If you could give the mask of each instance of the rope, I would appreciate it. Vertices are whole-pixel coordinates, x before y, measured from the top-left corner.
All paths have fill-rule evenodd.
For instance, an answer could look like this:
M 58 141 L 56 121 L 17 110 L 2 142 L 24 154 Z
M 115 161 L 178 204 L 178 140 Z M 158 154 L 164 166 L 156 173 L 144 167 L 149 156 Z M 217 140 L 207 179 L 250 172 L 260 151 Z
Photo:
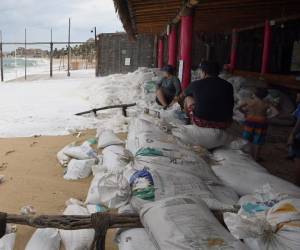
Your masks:
M 5 235 L 6 231 L 6 224 L 7 214 L 5 213 L 0 213 L 0 238 L 1 238 Z
M 92 226 L 95 230 L 95 235 L 93 243 L 91 247 L 91 250 L 95 250 L 95 246 L 97 250 L 105 250 L 105 240 L 107 231 L 111 225 L 112 223 L 111 215 L 106 213 L 102 213 L 98 212 L 100 213 L 95 213 L 91 215 L 91 222 Z

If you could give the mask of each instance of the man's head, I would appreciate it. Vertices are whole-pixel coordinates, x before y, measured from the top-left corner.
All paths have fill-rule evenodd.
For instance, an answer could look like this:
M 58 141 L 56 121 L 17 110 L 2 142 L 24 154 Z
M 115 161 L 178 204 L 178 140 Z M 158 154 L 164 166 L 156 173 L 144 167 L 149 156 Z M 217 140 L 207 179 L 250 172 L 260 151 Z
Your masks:
M 256 88 L 254 92 L 254 96 L 259 99 L 262 100 L 266 97 L 267 97 L 268 93 L 268 90 L 265 88 Z
M 165 77 L 169 77 L 174 75 L 175 73 L 175 68 L 171 65 L 167 65 L 163 67 L 162 70 L 164 73 Z
M 204 61 L 199 65 L 200 73 L 200 78 L 203 79 L 204 79 L 208 77 L 216 77 L 218 76 L 220 72 L 220 68 L 217 62 Z

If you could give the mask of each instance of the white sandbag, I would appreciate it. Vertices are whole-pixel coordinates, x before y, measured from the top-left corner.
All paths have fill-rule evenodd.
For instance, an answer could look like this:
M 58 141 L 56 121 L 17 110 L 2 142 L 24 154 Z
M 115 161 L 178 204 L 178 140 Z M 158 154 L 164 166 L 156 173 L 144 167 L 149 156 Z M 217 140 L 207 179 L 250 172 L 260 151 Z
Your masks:
M 132 204 L 128 204 L 121 206 L 118 210 L 118 214 L 132 214 L 136 213 L 136 210 L 130 205 Z
M 291 195 L 297 197 L 300 195 L 300 188 L 293 184 L 270 174 L 265 172 L 255 170 L 242 167 L 238 168 L 234 166 L 225 166 L 216 165 L 211 167 L 216 175 L 222 180 L 224 184 L 230 187 L 235 191 L 241 196 L 254 193 L 257 188 L 262 186 L 268 184 L 277 192 Z
M 101 205 L 87 204 L 86 206 L 90 214 L 101 212 L 106 212 L 107 210 L 107 208 Z
M 120 139 L 117 136 L 113 131 L 109 129 L 105 129 L 105 130 L 99 132 L 98 147 L 99 148 L 104 148 L 111 145 L 121 145 L 125 143 Z
M 75 146 L 75 142 L 72 143 L 66 146 L 57 153 L 57 159 L 61 166 L 66 167 L 69 162 L 71 160 L 71 156 L 70 158 L 69 156 L 65 154 L 65 151 L 70 148 Z
M 200 157 L 190 157 L 190 159 L 183 157 L 177 157 L 175 154 L 174 157 L 154 156 L 136 156 L 134 162 L 131 166 L 135 169 L 140 170 L 146 167 L 151 170 L 158 170 L 163 169 L 166 171 L 174 172 L 178 171 L 182 171 L 186 173 L 200 177 L 206 184 L 210 183 L 223 183 L 216 176 L 209 165 Z
M 230 143 L 234 138 L 232 135 L 228 134 L 225 130 L 209 128 L 202 128 L 195 125 L 184 125 L 176 127 L 172 130 L 172 134 L 177 138 L 183 143 L 187 145 L 193 145 L 191 146 L 200 145 L 207 149 L 212 149 L 226 145 Z
M 86 200 L 85 204 L 101 204 L 106 206 L 110 208 L 117 208 L 127 203 L 130 196 L 130 187 L 128 182 L 122 174 L 118 173 L 111 173 L 105 172 L 107 173 L 100 173 L 95 175 L 90 186 Z
M 234 249 L 238 250 L 247 249 L 242 243 L 234 238 L 219 222 L 211 212 L 205 203 L 199 197 L 185 196 L 178 196 L 151 203 L 145 205 L 140 213 L 141 220 L 146 230 L 158 247 L 158 249 L 171 250 L 218 249 Z
M 135 229 L 132 229 L 120 232 L 116 238 L 118 245 L 119 250 L 142 250 L 140 249 L 147 250 L 157 250 L 157 249 L 154 244 L 149 237 L 145 229 L 139 228 Z
M 119 172 L 123 171 L 124 167 L 133 159 L 133 157 L 130 151 L 126 150 L 123 146 L 115 145 L 105 147 L 102 152 L 103 156 L 103 160 L 102 163 L 103 167 L 112 172 Z
M 224 148 L 219 148 L 221 149 L 216 149 L 213 153 L 213 158 L 217 163 L 220 167 L 225 168 L 229 167 L 234 168 L 240 169 L 240 168 L 254 171 L 259 172 L 267 173 L 267 170 L 262 166 L 255 161 L 254 160 L 249 154 L 247 154 L 240 150 L 235 150 Z
M 65 250 L 81 250 L 90 249 L 91 246 L 93 242 L 95 231 L 94 233 L 94 229 L 83 229 L 81 230 L 59 230 L 59 231 Z M 68 206 L 65 210 L 63 214 L 66 215 L 89 215 L 89 214 L 88 210 L 84 207 L 80 206 L 76 204 L 73 204 Z
M 92 171 L 92 166 L 96 164 L 96 160 L 94 159 L 80 160 L 72 159 L 69 163 L 68 165 L 66 174 L 64 175 L 64 179 L 69 180 L 76 180 L 80 179 L 85 178 L 91 175 Z
M 59 250 L 60 248 L 60 242 L 61 240 L 58 229 L 48 228 L 44 229 L 37 229 L 27 244 L 25 250 Z
M 184 114 L 183 113 L 179 104 L 176 104 L 166 110 L 160 110 L 160 118 L 165 122 L 173 124 L 177 126 L 178 125 L 184 125 L 186 120 L 182 119 Z
M 161 134 L 146 132 L 144 133 L 136 134 L 133 138 L 129 139 L 128 137 L 127 146 L 126 144 L 127 149 L 131 151 L 134 156 L 138 150 L 142 148 L 152 148 L 170 150 L 175 150 L 178 148 L 178 144 L 176 139 L 174 136 L 167 134 L 163 133 Z
M 300 199 L 287 199 L 279 202 L 265 212 L 265 214 L 249 214 L 248 216 L 243 213 L 243 215 L 228 213 L 224 213 L 224 220 L 231 233 L 238 239 L 243 239 L 250 249 L 255 250 L 278 250 L 289 249 L 293 250 L 299 249 L 300 243 Z
M 209 190 L 210 190 L 214 197 L 219 201 L 225 204 L 231 205 L 235 205 L 238 203 L 239 199 L 239 197 L 237 193 L 231 188 L 221 184 L 213 184 L 211 185 L 207 185 Z
M 94 158 L 97 158 L 97 155 L 93 148 L 90 146 L 89 142 L 84 142 L 81 146 L 77 146 L 66 148 L 63 153 L 70 157 L 75 159 L 82 160 Z
M 16 233 L 7 233 L 9 234 L 5 234 L 0 240 L 0 250 L 13 250 L 14 248 L 16 237 Z

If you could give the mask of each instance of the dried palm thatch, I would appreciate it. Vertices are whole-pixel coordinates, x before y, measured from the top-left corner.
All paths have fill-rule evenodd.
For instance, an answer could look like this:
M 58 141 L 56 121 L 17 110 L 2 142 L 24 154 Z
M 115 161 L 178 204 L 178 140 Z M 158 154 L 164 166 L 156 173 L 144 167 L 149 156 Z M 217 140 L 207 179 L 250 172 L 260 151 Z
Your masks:
M 113 0 L 116 11 L 117 12 L 125 30 L 131 39 L 135 39 L 136 35 L 136 30 L 134 18 L 132 13 L 129 0 Z

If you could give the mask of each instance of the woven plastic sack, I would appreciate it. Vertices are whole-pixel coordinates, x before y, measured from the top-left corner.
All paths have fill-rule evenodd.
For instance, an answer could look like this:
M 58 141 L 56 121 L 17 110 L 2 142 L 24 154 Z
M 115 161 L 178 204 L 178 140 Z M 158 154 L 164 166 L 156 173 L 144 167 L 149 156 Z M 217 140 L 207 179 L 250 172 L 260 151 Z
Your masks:
M 61 240 L 58 229 L 48 228 L 44 229 L 37 229 L 27 244 L 25 250 L 59 250 L 60 248 L 60 242 Z
M 93 148 L 89 145 L 91 144 L 87 142 L 85 142 L 80 146 L 69 147 L 64 150 L 64 154 L 70 157 L 75 159 L 82 160 L 88 159 L 97 158 L 97 155 Z
M 105 130 L 101 131 L 99 135 L 98 144 L 98 148 L 104 148 L 108 146 L 115 145 L 121 145 L 125 143 L 120 139 L 117 136 L 112 130 L 108 129 Z
M 69 163 L 68 165 L 66 174 L 64 175 L 64 179 L 69 180 L 76 180 L 80 179 L 85 178 L 91 175 L 92 171 L 92 166 L 96 164 L 96 160 L 95 159 L 81 160 L 72 159 Z
M 0 250 L 13 250 L 14 248 L 16 237 L 16 233 L 7 233 L 9 234 L 5 234 L 0 240 Z

